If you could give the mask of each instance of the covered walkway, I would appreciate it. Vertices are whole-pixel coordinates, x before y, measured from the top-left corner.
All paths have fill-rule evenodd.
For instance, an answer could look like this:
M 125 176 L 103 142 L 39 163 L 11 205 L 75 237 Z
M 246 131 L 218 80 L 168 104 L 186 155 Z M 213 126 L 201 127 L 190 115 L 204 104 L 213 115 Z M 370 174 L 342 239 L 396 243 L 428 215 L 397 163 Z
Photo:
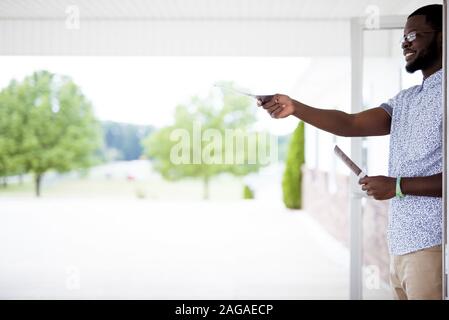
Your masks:
M 49 298 L 101 299 L 347 299 L 349 295 L 349 264 L 348 251 L 326 233 L 319 224 L 305 212 L 287 210 L 268 201 L 170 203 L 139 200 L 54 199 L 3 199 L 0 222 L 0 250 L 2 257 L 0 268 L 0 298 L 7 299 Z M 389 299 L 389 291 L 382 287 L 378 290 L 365 291 L 365 299 Z

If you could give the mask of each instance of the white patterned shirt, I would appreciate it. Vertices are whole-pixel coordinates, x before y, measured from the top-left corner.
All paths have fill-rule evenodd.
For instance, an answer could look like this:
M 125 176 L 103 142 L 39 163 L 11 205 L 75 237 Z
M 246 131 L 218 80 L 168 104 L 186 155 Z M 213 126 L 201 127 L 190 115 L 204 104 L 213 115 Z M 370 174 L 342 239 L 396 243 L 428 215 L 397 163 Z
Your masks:
M 389 177 L 422 177 L 441 173 L 443 164 L 442 146 L 442 120 L 443 116 L 442 101 L 442 70 L 440 70 L 423 80 L 422 84 L 400 91 L 397 95 L 381 106 L 391 117 L 390 147 L 389 156 Z M 403 199 L 393 198 L 390 203 L 388 230 L 388 236 L 389 250 L 392 255 L 401 255 L 437 245 L 442 244 L 442 197 L 433 197 L 406 195 Z

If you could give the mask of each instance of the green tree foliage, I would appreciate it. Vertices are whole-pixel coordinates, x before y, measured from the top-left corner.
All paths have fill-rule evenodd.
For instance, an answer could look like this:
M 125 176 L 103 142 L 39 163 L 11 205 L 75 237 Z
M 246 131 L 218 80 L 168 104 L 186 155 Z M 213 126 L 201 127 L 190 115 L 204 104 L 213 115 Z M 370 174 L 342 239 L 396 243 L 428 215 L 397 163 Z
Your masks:
M 305 161 L 304 154 L 305 143 L 304 142 L 304 122 L 301 121 L 298 125 L 293 134 L 290 143 L 282 182 L 283 196 L 283 200 L 286 207 L 292 209 L 298 209 L 302 208 L 302 173 L 301 168 Z
M 93 154 L 99 148 L 101 140 L 100 127 L 94 117 L 91 104 L 85 97 L 78 86 L 69 78 L 52 74 L 46 71 L 39 71 L 27 77 L 20 83 L 12 81 L 9 86 L 2 91 L 0 97 L 0 114 L 7 113 L 6 121 L 0 121 L 0 130 L 2 138 L 0 142 L 0 159 L 10 159 L 15 165 L 4 165 L 1 174 L 5 175 L 25 172 L 34 174 L 36 195 L 40 196 L 40 187 L 43 175 L 50 170 L 63 172 L 78 168 L 86 168 L 94 163 Z
M 102 123 L 102 125 L 104 136 L 105 149 L 103 154 L 105 160 L 134 160 L 139 159 L 143 152 L 141 141 L 144 137 L 148 136 L 154 129 L 150 126 L 141 126 L 115 122 L 107 121 Z
M 23 155 L 23 130 L 22 126 L 23 118 L 23 106 L 18 103 L 17 95 L 19 88 L 17 82 L 12 81 L 7 89 L 0 92 L 0 177 L 4 177 L 3 183 L 6 187 L 6 176 L 19 173 L 23 171 L 24 160 Z
M 173 125 L 162 128 L 154 133 L 144 140 L 144 148 L 147 155 L 153 159 L 153 167 L 165 178 L 169 180 L 176 180 L 189 177 L 200 178 L 203 182 L 203 198 L 207 199 L 209 195 L 209 182 L 211 178 L 222 173 L 228 173 L 238 176 L 243 176 L 249 173 L 258 171 L 261 165 L 259 162 L 254 163 L 248 162 L 249 148 L 239 149 L 235 139 L 233 159 L 243 159 L 243 163 L 236 161 L 230 163 L 225 161 L 225 139 L 227 132 L 243 132 L 249 136 L 253 135 L 257 137 L 256 133 L 250 131 L 252 125 L 255 121 L 255 115 L 254 102 L 248 97 L 231 93 L 224 91 L 221 97 L 211 94 L 205 100 L 194 96 L 188 104 L 180 105 L 176 108 Z M 172 157 L 174 148 L 180 144 L 179 136 L 175 134 L 181 130 L 188 136 L 188 141 L 183 144 L 184 150 L 188 149 L 185 154 L 187 158 L 184 163 L 174 163 Z M 222 139 L 221 149 L 210 148 L 211 143 L 215 138 L 215 141 Z M 196 127 L 201 127 L 201 134 L 199 140 L 195 140 Z M 205 154 L 216 160 L 211 163 L 205 163 L 204 158 Z M 205 132 L 214 133 L 212 137 L 206 137 Z

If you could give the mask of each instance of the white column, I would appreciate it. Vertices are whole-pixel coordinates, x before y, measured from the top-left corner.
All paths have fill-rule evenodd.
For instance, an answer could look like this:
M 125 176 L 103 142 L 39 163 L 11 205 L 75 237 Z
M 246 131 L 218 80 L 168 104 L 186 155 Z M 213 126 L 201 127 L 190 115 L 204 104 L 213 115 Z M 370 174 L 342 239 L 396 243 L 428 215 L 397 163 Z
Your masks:
M 362 299 L 362 247 L 363 243 L 362 232 L 362 208 L 361 197 L 354 191 L 359 190 L 357 177 L 351 173 L 350 178 L 350 271 L 350 299 L 355 300 Z M 362 111 L 363 91 L 363 29 L 359 18 L 353 18 L 351 21 L 351 113 L 356 113 Z M 362 151 L 361 138 L 351 138 L 351 157 L 355 163 L 362 163 Z

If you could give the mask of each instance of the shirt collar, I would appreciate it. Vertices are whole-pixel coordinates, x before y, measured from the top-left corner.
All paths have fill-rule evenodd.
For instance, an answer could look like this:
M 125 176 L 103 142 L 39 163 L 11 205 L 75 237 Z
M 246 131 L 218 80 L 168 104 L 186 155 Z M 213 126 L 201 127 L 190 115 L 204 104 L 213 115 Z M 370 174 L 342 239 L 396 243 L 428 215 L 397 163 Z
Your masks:
M 440 85 L 442 81 L 442 69 L 440 69 L 425 79 L 423 79 L 422 85 L 422 89 L 425 89 L 433 86 L 437 84 Z

